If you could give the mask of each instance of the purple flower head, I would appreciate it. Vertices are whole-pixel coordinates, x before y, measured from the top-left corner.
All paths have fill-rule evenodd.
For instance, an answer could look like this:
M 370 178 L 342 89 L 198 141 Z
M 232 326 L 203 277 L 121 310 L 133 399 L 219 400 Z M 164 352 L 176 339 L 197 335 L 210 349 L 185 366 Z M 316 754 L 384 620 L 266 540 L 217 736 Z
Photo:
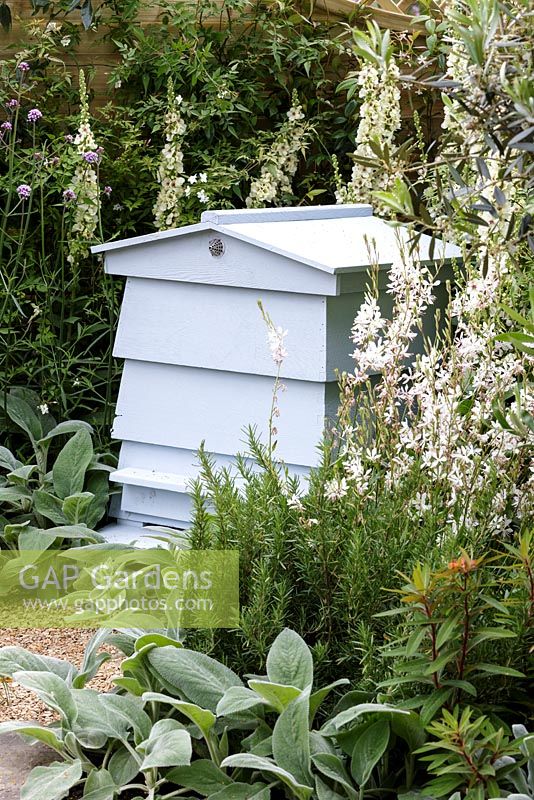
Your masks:
M 42 161 L 43 159 L 43 153 L 37 151 L 33 153 L 33 157 L 35 161 Z
M 24 61 L 23 61 L 19 63 L 17 67 L 19 71 L 24 73 L 30 71 L 30 66 L 28 62 Z
M 16 98 L 11 98 L 6 104 L 9 109 L 13 110 L 19 107 L 19 102 Z
M 68 134 L 64 137 L 66 142 L 70 144 L 74 142 L 74 136 L 70 134 Z
M 59 157 L 56 156 L 49 159 L 48 164 L 49 166 L 54 167 L 58 165 L 60 161 Z
M 12 127 L 12 123 L 8 121 L 4 121 L 0 126 L 0 128 L 4 131 L 11 131 L 13 126 Z
M 106 185 L 103 190 L 103 193 L 109 197 L 111 195 L 112 191 L 112 187 L 108 185 Z
M 32 108 L 28 113 L 27 118 L 30 123 L 35 123 L 43 117 L 42 113 L 39 109 L 35 108 Z
M 86 162 L 90 164 L 94 164 L 98 163 L 99 159 L 99 154 L 93 151 L 90 151 L 83 154 L 83 158 Z
M 76 198 L 76 194 L 71 188 L 64 190 L 63 194 L 63 198 L 65 202 L 69 202 L 75 200 Z
M 26 184 L 22 184 L 17 187 L 17 193 L 20 199 L 27 199 L 30 197 L 31 191 L 31 186 L 30 186 Z

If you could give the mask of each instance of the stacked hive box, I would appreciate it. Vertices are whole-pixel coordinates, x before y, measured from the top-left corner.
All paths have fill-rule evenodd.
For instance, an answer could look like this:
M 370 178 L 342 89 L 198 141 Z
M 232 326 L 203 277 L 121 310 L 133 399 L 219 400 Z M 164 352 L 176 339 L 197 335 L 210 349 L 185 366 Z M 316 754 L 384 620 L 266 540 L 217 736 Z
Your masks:
M 186 528 L 190 521 L 191 504 L 186 489 L 198 471 L 196 452 L 202 441 L 220 465 L 230 465 L 237 453 L 245 450 L 245 428 L 252 424 L 266 437 L 276 368 L 266 343 L 266 327 L 257 305 L 260 300 L 276 324 L 287 330 L 287 356 L 280 371 L 286 390 L 279 395 L 278 456 L 296 474 L 305 475 L 318 459 L 317 447 L 327 419 L 335 415 L 338 398 L 336 370 L 351 370 L 349 331 L 369 282 L 369 248 L 376 250 L 380 267 L 381 305 L 387 315 L 392 301 L 385 291 L 388 267 L 398 255 L 398 236 L 406 236 L 372 215 L 370 205 L 316 207 L 205 212 L 200 224 L 94 247 L 94 253 L 105 253 L 106 272 L 127 277 L 114 354 L 125 361 L 113 434 L 122 441 L 119 468 L 111 477 L 124 488 L 116 516 L 124 524 L 163 524 Z M 417 258 L 428 261 L 429 239 L 422 236 Z

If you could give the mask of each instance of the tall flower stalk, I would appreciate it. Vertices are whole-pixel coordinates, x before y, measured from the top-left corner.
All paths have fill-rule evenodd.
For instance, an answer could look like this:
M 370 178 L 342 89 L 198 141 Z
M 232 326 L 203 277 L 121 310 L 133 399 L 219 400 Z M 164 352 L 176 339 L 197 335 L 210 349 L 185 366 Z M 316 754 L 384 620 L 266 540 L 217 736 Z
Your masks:
M 304 120 L 305 116 L 296 92 L 294 92 L 291 107 L 287 113 L 287 120 L 282 126 L 270 148 L 262 158 L 263 164 L 258 178 L 252 181 L 246 204 L 248 208 L 257 208 L 273 203 L 279 206 L 287 197 L 292 195 L 292 186 L 291 181 L 296 172 L 298 165 L 298 154 L 306 151 L 310 129 Z
M 80 118 L 78 131 L 74 139 L 74 145 L 76 153 L 76 166 L 72 180 L 65 194 L 65 199 L 72 201 L 67 237 L 68 250 L 67 261 L 73 267 L 77 267 L 81 259 L 89 255 L 89 247 L 94 240 L 98 229 L 100 216 L 100 201 L 98 181 L 98 167 L 100 159 L 100 152 L 91 128 L 87 89 L 83 70 L 79 77 L 80 107 Z
M 359 112 L 359 122 L 355 138 L 354 164 L 350 181 L 345 185 L 338 179 L 336 198 L 338 203 L 360 203 L 374 200 L 373 193 L 378 190 L 386 190 L 393 185 L 398 173 L 396 164 L 389 156 L 389 152 L 394 144 L 395 136 L 401 125 L 400 92 L 399 83 L 400 72 L 394 58 L 388 30 L 382 34 L 374 22 L 369 25 L 369 35 L 358 31 L 354 33 L 355 51 L 363 61 L 359 70 L 350 74 L 340 86 L 349 89 L 349 97 L 356 93 L 361 101 Z M 376 157 L 377 151 L 385 154 L 380 170 L 368 165 L 367 161 Z
M 185 194 L 185 186 L 186 180 L 184 174 L 182 144 L 186 129 L 185 123 L 180 113 L 180 106 L 182 102 L 182 97 L 175 94 L 172 80 L 168 79 L 168 86 L 167 111 L 165 115 L 165 144 L 161 152 L 159 164 L 157 170 L 157 176 L 160 187 L 156 202 L 153 208 L 155 226 L 160 230 L 175 228 L 180 224 L 181 208 L 181 201 Z

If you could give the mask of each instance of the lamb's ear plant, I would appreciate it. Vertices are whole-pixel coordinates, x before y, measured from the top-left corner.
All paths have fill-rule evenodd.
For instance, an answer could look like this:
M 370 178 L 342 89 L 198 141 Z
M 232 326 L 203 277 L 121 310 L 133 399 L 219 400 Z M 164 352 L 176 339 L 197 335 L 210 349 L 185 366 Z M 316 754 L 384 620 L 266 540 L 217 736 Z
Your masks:
M 116 692 L 100 693 L 84 687 L 106 656 L 97 650 L 110 636 L 102 631 L 91 642 L 81 670 L 61 660 L 34 655 L 20 648 L 7 647 L 0 650 L 0 674 L 11 678 L 33 692 L 60 717 L 50 728 L 31 723 L 13 722 L 0 724 L 0 732 L 16 731 L 32 739 L 47 743 L 63 760 L 31 771 L 21 795 L 27 800 L 62 798 L 72 787 L 84 787 L 84 796 L 112 799 L 128 791 L 148 800 L 165 800 L 189 792 L 216 800 L 247 798 L 267 800 L 272 796 L 307 800 L 311 798 L 359 798 L 367 785 L 375 785 L 370 775 L 397 734 L 414 746 L 421 741 L 414 731 L 415 714 L 384 704 L 369 702 L 359 693 L 349 695 L 320 728 L 313 723 L 322 703 L 349 681 L 343 679 L 330 686 L 315 689 L 312 654 L 302 638 L 287 628 L 278 635 L 268 654 L 266 675 L 242 681 L 232 670 L 206 655 L 183 647 L 177 640 L 160 633 L 145 633 L 134 642 L 132 654 L 122 663 L 122 677 L 116 678 Z
M 0 510 L 0 546 L 9 548 L 46 549 L 56 541 L 63 540 L 68 543 L 101 541 L 93 529 L 104 516 L 109 498 L 108 473 L 112 470 L 93 449 L 92 428 L 88 423 L 76 420 L 57 423 L 35 393 L 27 389 L 15 388 L 3 396 L 2 403 L 6 415 L 28 438 L 32 456 L 29 463 L 24 463 L 5 447 L 0 447 Z M 56 447 L 58 442 L 64 442 L 61 448 Z

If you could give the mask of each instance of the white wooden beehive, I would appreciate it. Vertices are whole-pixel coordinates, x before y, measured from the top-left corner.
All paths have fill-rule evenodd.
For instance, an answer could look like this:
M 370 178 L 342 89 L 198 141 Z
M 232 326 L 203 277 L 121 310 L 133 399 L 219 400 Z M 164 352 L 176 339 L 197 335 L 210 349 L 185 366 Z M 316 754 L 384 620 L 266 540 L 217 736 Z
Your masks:
M 287 355 L 280 372 L 287 390 L 279 394 L 278 455 L 295 474 L 305 475 L 316 462 L 326 419 L 335 415 L 338 399 L 336 370 L 352 370 L 349 335 L 352 323 L 368 285 L 369 246 L 377 253 L 384 288 L 388 267 L 398 253 L 398 232 L 373 215 L 368 205 L 329 206 L 205 212 L 199 224 L 93 247 L 93 253 L 105 253 L 105 271 L 127 279 L 113 355 L 125 360 L 113 432 L 122 443 L 118 470 L 110 477 L 123 486 L 121 502 L 115 513 L 122 524 L 162 524 L 187 528 L 191 510 L 187 487 L 198 471 L 196 453 L 202 441 L 220 465 L 231 465 L 236 453 L 245 450 L 245 427 L 253 424 L 266 439 L 276 368 L 266 343 L 266 326 L 257 305 L 260 299 L 276 325 L 287 330 Z M 420 238 L 418 260 L 429 262 L 429 237 Z M 386 315 L 392 302 L 385 293 L 380 301 Z M 436 252 L 434 258 L 456 255 L 450 248 Z

